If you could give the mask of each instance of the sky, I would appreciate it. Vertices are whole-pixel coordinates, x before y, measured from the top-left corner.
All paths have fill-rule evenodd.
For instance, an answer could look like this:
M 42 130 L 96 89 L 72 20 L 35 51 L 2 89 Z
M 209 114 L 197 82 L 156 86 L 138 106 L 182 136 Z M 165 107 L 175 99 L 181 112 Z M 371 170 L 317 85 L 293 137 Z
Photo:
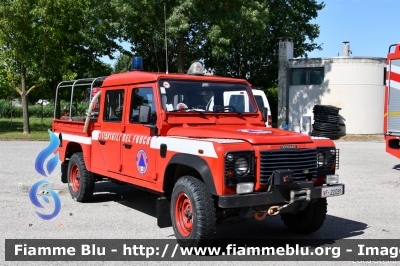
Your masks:
M 387 56 L 389 46 L 400 42 L 400 0 L 324 0 L 325 6 L 318 14 L 318 17 L 311 22 L 320 26 L 320 36 L 314 41 L 318 44 L 322 44 L 323 51 L 316 50 L 308 54 L 308 58 L 329 57 L 335 57 L 342 54 L 343 41 L 348 41 L 352 52 L 351 56 L 383 57 Z M 102 61 L 113 65 L 116 60 L 111 60 L 107 57 L 103 57 Z M 124 49 L 130 50 L 129 44 L 124 44 Z M 317 0 L 318 4 L 323 1 Z
M 342 54 L 343 41 L 348 41 L 352 52 L 351 56 L 386 57 L 387 55 L 389 46 L 400 42 L 400 0 L 324 0 L 325 6 L 318 14 L 318 17 L 311 22 L 320 25 L 320 35 L 314 42 L 322 44 L 323 51 L 317 50 L 307 54 L 309 58 L 322 57 L 334 57 Z

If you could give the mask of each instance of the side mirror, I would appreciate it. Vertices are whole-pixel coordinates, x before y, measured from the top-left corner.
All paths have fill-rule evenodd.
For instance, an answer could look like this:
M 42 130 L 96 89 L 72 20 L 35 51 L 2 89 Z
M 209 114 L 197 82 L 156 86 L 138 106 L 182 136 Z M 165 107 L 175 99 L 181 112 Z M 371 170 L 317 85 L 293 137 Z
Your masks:
M 140 106 L 139 109 L 139 122 L 141 123 L 148 124 L 150 122 L 151 108 L 150 106 Z
M 262 110 L 262 115 L 264 122 L 268 122 L 268 110 L 269 112 L 268 108 L 264 107 Z

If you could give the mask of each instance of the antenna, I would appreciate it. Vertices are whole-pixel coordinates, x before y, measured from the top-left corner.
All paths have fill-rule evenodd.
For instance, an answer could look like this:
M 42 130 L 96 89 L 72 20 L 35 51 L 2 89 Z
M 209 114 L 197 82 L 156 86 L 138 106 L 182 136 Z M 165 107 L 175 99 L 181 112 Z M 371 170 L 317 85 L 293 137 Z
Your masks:
M 164 16 L 165 32 L 165 40 L 166 56 L 166 74 L 168 74 L 168 59 L 167 55 L 168 55 L 167 39 L 166 24 L 166 6 L 164 3 Z
M 160 72 L 159 70 L 159 66 L 158 62 L 157 53 L 155 41 L 155 37 L 153 35 L 153 41 L 155 53 L 156 60 L 157 66 L 157 71 Z

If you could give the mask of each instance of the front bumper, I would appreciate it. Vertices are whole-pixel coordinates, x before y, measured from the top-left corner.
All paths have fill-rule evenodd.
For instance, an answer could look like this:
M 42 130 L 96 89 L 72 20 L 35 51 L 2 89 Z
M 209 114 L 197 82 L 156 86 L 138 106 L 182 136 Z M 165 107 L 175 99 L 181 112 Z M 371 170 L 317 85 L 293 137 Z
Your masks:
M 240 195 L 236 194 L 232 195 L 224 195 L 218 197 L 218 206 L 222 208 L 239 208 L 244 207 L 263 206 L 282 205 L 290 203 L 290 191 L 305 191 L 310 190 L 310 196 L 311 200 L 313 199 L 330 197 L 335 195 L 334 193 L 332 194 L 326 193 L 328 187 L 329 191 L 333 190 L 340 190 L 342 193 L 336 196 L 343 195 L 345 191 L 345 184 L 338 184 L 326 186 L 322 186 L 314 187 L 314 183 L 311 181 L 306 181 L 308 182 L 295 183 L 282 186 L 276 186 L 269 192 L 260 192 L 249 194 Z M 305 202 L 303 200 L 298 202 Z

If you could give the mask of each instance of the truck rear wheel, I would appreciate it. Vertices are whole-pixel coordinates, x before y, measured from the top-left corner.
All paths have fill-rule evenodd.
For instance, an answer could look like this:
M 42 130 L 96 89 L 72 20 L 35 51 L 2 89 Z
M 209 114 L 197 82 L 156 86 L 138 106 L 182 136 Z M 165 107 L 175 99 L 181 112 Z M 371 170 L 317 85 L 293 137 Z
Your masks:
M 68 180 L 69 190 L 71 195 L 73 199 L 79 202 L 83 202 L 89 200 L 93 194 L 94 186 L 95 181 L 92 173 L 86 169 L 84 161 L 82 152 L 78 152 L 73 154 L 70 159 L 68 167 Z
M 321 228 L 325 220 L 327 211 L 327 203 L 326 198 L 319 198 L 316 202 L 312 202 L 308 204 L 308 205 L 304 210 L 297 213 L 296 214 L 286 213 L 281 214 L 281 217 L 285 225 L 292 231 L 301 234 L 308 234 L 316 231 Z
M 206 191 L 206 188 L 203 182 L 191 176 L 182 176 L 175 184 L 171 198 L 171 209 L 170 209 L 173 228 L 178 242 L 182 246 L 190 246 L 195 247 L 205 245 L 211 241 L 214 236 L 216 228 L 216 212 L 212 195 Z

